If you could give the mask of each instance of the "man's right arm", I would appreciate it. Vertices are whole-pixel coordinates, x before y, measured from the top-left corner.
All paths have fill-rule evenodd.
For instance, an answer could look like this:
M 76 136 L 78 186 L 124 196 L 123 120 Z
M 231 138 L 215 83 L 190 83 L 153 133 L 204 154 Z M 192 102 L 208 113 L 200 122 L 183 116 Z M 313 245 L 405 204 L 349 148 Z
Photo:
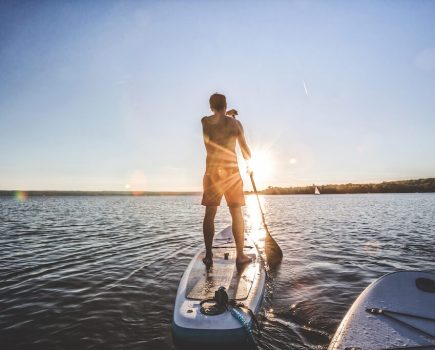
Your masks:
M 209 138 L 207 134 L 206 133 L 206 126 L 205 128 L 206 118 L 208 117 L 203 117 L 201 120 L 202 127 L 203 131 L 203 136 L 204 144 L 207 144 L 209 140 Z

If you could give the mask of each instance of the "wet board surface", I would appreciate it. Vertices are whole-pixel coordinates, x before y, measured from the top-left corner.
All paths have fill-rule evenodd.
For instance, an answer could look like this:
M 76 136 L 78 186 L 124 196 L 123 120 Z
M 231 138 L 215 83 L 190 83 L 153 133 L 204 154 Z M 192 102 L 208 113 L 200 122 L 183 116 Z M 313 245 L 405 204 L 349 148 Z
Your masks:
M 201 300 L 213 298 L 216 290 L 223 285 L 226 288 L 229 298 L 242 300 L 247 298 L 255 278 L 256 262 L 251 263 L 244 266 L 240 270 L 236 266 L 236 249 L 232 246 L 227 247 L 223 246 L 213 247 L 213 265 L 207 270 L 202 260 L 205 253 L 199 254 L 189 275 L 186 290 L 186 298 L 194 300 Z M 244 253 L 256 257 L 252 253 L 252 248 L 246 247 Z M 224 259 L 225 253 L 228 253 L 228 260 Z
M 229 298 L 240 300 L 246 299 L 248 297 L 256 275 L 257 266 L 254 262 L 244 266 L 240 269 L 235 268 L 235 273 L 233 276 L 231 284 L 229 288 Z M 254 254 L 250 254 L 247 251 L 246 254 L 252 256 L 253 260 L 255 258 Z
M 207 270 L 202 260 L 205 255 L 201 253 L 198 257 L 190 274 L 186 290 L 186 297 L 189 299 L 194 299 L 201 300 L 215 297 L 214 293 L 220 286 L 224 286 L 228 290 L 234 273 L 235 259 L 236 254 L 235 249 L 230 249 L 220 248 L 214 250 L 213 266 L 208 269 Z M 228 253 L 229 255 L 228 260 L 223 259 L 224 253 Z

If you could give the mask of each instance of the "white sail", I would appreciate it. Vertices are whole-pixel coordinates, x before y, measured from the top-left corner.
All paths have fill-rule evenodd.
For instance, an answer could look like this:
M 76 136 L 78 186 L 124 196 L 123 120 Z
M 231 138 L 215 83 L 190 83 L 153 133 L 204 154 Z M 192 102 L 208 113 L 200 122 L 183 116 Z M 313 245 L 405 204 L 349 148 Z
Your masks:
M 320 192 L 317 186 L 315 186 L 315 193 L 313 194 L 317 195 L 320 195 Z

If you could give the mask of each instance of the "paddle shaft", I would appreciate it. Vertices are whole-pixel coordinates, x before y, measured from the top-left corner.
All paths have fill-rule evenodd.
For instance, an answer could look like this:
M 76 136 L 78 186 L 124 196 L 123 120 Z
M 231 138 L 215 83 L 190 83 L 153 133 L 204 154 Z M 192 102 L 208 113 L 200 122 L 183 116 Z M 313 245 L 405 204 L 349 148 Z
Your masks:
M 278 265 L 281 261 L 283 256 L 281 249 L 270 233 L 266 222 L 264 213 L 262 208 L 257 189 L 253 176 L 252 172 L 249 173 L 250 177 L 253 188 L 256 196 L 262 219 L 263 224 L 266 232 L 265 249 L 267 260 L 270 266 L 274 266 Z

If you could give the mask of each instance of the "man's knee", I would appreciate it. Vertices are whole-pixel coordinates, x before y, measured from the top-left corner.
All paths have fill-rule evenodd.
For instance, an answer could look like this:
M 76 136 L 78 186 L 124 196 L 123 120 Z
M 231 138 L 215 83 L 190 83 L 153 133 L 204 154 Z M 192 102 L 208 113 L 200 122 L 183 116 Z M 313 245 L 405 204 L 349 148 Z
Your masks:
M 205 220 L 210 219 L 214 219 L 215 216 L 217 211 L 217 207 L 208 206 L 206 207 L 205 216 Z
M 242 217 L 242 214 L 241 207 L 229 207 L 230 212 L 232 217 L 234 218 L 238 218 Z

